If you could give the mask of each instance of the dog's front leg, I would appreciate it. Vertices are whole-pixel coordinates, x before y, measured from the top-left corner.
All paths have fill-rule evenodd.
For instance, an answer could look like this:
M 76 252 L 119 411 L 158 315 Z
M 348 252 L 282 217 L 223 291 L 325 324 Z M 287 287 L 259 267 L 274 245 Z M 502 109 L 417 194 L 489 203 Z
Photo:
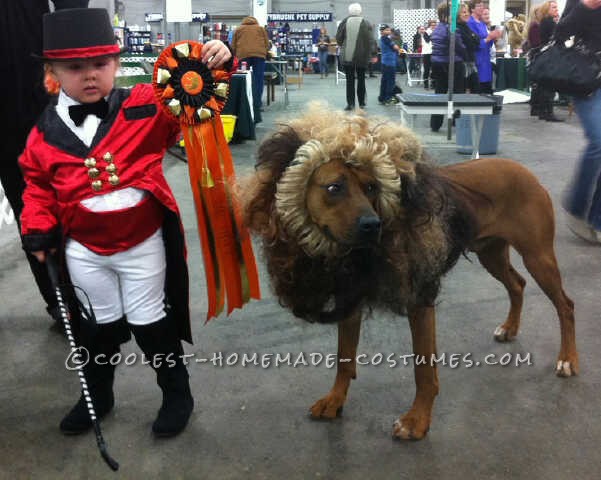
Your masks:
M 438 393 L 438 378 L 436 364 L 433 360 L 436 354 L 435 312 L 434 307 L 415 307 L 409 310 L 409 320 L 412 336 L 414 355 L 414 371 L 416 386 L 416 395 L 411 409 L 406 414 L 395 421 L 393 428 L 393 436 L 404 439 L 412 439 L 417 440 L 423 438 L 429 430 L 432 409 L 435 397 Z
M 345 319 L 338 322 L 338 353 L 337 373 L 333 387 L 327 395 L 316 402 L 310 409 L 312 418 L 334 418 L 341 411 L 344 404 L 351 379 L 356 378 L 356 354 L 360 331 L 361 317 L 361 309 L 359 308 L 351 315 Z

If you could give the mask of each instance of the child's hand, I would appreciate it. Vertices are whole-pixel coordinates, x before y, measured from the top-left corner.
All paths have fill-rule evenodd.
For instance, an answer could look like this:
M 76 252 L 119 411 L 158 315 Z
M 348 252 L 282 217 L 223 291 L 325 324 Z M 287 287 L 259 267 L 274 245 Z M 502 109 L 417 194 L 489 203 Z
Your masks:
M 47 254 L 49 252 L 43 251 L 33 251 L 35 252 L 31 252 L 33 256 L 35 256 L 37 260 L 41 263 L 45 263 Z M 50 253 L 53 254 L 56 252 L 56 248 L 50 249 Z
M 36 251 L 32 252 L 32 255 L 36 257 L 36 258 L 40 263 L 44 263 L 46 258 L 46 252 L 44 251 Z
M 210 68 L 216 68 L 220 66 L 231 58 L 231 53 L 225 44 L 219 40 L 211 40 L 203 45 L 202 52 L 202 61 Z

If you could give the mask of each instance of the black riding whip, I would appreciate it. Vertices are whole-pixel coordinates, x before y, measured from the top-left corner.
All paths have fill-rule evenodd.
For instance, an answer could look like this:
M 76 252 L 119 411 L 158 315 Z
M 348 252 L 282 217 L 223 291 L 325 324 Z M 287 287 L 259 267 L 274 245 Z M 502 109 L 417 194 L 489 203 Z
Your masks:
M 55 257 L 51 253 L 46 253 L 46 263 L 50 279 L 55 292 L 62 319 L 71 350 L 71 354 L 77 354 L 77 346 L 72 332 L 66 303 L 64 301 L 59 280 L 59 272 L 58 263 Z M 113 471 L 117 471 L 119 467 L 118 462 L 113 459 L 109 454 L 101 431 L 99 422 L 97 418 L 82 366 L 78 367 L 78 375 L 81 386 L 95 434 L 98 448 L 103 459 Z

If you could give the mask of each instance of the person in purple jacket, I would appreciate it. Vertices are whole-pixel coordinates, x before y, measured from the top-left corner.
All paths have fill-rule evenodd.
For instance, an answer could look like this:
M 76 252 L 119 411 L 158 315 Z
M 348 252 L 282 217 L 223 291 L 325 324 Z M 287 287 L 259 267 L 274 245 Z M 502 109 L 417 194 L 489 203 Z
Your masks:
M 475 54 L 476 66 L 478 71 L 480 86 L 480 93 L 492 93 L 492 67 L 490 59 L 490 49 L 493 42 L 501 36 L 502 30 L 498 29 L 489 32 L 486 25 L 482 20 L 482 15 L 484 8 L 484 4 L 479 0 L 470 0 L 469 5 L 471 16 L 467 23 L 471 30 L 480 36 L 480 45 Z
M 448 89 L 449 65 L 449 50 L 450 28 L 448 23 L 449 13 L 449 5 L 445 2 L 438 5 L 437 10 L 439 22 L 432 33 L 431 37 L 432 47 L 432 55 L 431 59 L 432 63 L 431 76 L 435 86 L 435 93 L 447 93 Z M 453 93 L 465 93 L 465 78 L 464 61 L 466 57 L 466 49 L 459 30 L 455 31 L 454 80 Z M 437 132 L 443 124 L 444 115 L 431 115 L 430 126 L 432 131 Z

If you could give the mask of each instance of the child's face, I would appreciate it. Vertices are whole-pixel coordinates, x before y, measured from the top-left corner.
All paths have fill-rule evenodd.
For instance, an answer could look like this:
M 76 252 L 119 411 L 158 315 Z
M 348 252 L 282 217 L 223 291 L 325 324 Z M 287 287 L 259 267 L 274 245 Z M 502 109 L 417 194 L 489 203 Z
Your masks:
M 82 59 L 57 62 L 53 62 L 51 65 L 52 70 L 60 83 L 61 87 L 69 97 L 81 103 L 93 103 L 107 96 L 113 88 L 115 75 L 119 67 L 118 57 L 114 56 L 106 56 L 87 59 Z
M 390 28 L 386 28 L 380 31 L 382 37 L 383 36 L 390 36 L 391 32 L 391 30 Z

